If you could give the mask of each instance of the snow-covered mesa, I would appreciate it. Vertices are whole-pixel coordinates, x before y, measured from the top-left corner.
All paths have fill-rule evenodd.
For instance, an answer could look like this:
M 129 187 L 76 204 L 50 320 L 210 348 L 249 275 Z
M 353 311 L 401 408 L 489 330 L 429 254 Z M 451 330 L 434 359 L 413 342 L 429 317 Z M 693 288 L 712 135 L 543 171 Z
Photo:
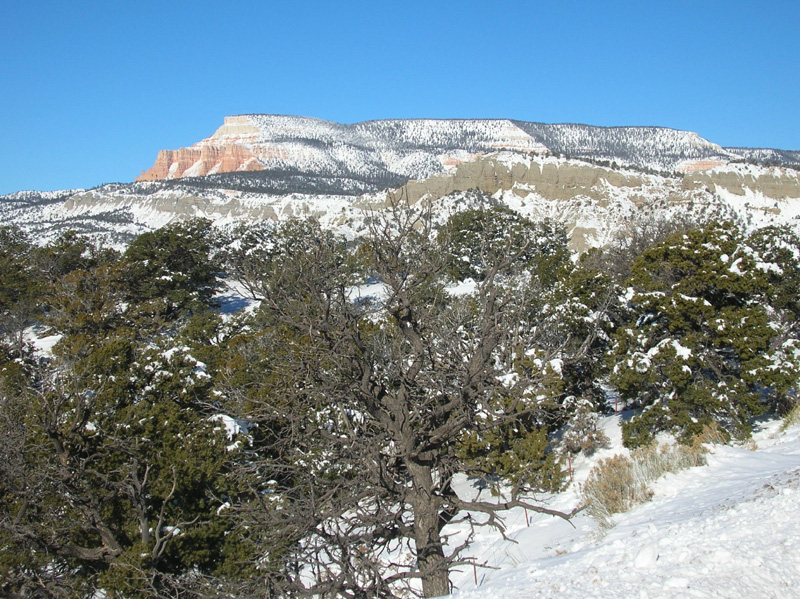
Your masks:
M 693 133 L 660 127 L 598 127 L 570 124 L 553 125 L 512 120 L 383 120 L 345 125 L 311 118 L 259 114 L 230 116 L 214 134 L 184 149 L 162 151 L 146 180 L 50 194 L 26 192 L 0 198 L 0 216 L 6 224 L 18 224 L 44 242 L 68 228 L 107 236 L 112 245 L 121 246 L 138 234 L 176 220 L 203 216 L 221 225 L 238 222 L 315 217 L 324 225 L 356 236 L 373 210 L 384 208 L 387 201 L 430 202 L 439 210 L 460 209 L 470 204 L 469 191 L 481 191 L 481 202 L 500 202 L 534 219 L 553 218 L 566 225 L 577 252 L 607 244 L 616 231 L 641 215 L 671 218 L 678 214 L 735 221 L 749 229 L 770 224 L 800 224 L 800 152 L 765 149 L 724 148 Z
M 290 167 L 305 171 L 361 173 L 387 172 L 418 179 L 427 177 L 460 160 L 464 152 L 484 154 L 505 149 L 535 154 L 550 153 L 617 161 L 621 164 L 664 170 L 691 172 L 757 156 L 779 162 L 797 160 L 795 153 L 770 150 L 726 149 L 691 132 L 659 127 L 597 127 L 575 124 L 549 124 L 503 119 L 400 119 L 362 122 L 348 125 L 306 117 L 263 114 L 225 116 L 223 125 L 211 136 L 186 148 L 162 151 L 151 169 L 142 173 L 141 181 L 231 172 Z

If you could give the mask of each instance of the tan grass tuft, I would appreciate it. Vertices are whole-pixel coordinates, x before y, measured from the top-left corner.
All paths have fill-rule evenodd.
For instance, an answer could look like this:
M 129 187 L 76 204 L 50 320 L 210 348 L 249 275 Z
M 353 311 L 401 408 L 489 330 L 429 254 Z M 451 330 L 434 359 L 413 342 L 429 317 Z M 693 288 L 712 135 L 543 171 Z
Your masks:
M 603 460 L 591 471 L 587 480 L 582 489 L 582 493 L 587 505 L 587 512 L 605 529 L 613 526 L 612 515 L 623 513 L 640 504 L 649 501 L 653 494 L 650 485 L 655 481 L 666 474 L 705 464 L 705 455 L 707 451 L 700 441 L 690 445 L 652 445 L 635 450 L 629 457 L 619 455 Z

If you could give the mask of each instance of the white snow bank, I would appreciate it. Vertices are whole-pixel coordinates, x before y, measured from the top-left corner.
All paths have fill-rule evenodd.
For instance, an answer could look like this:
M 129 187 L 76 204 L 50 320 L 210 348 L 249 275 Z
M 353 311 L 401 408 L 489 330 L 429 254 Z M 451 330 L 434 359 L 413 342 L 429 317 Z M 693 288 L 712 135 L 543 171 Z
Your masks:
M 538 518 L 512 533 L 518 545 L 496 543 L 475 556 L 479 560 L 495 561 L 501 570 L 466 569 L 450 578 L 457 587 L 455 599 L 511 599 L 515 598 L 602 599 L 730 598 L 738 597 L 782 599 L 800 597 L 800 426 L 778 435 L 776 424 L 756 437 L 759 448 L 753 452 L 741 447 L 714 447 L 708 458 L 709 465 L 674 474 L 656 482 L 654 500 L 616 518 L 618 525 L 603 536 L 586 516 L 575 518 L 576 530 L 555 520 Z M 504 552 L 504 563 L 496 558 Z

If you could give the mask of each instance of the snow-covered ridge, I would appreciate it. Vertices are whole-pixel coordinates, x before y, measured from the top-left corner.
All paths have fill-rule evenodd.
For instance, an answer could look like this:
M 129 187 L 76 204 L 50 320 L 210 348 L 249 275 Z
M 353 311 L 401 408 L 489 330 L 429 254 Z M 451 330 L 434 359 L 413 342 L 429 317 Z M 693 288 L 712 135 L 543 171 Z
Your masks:
M 211 136 L 187 148 L 162 151 L 152 168 L 142 173 L 140 180 L 157 180 L 241 171 L 268 170 L 299 170 L 334 176 L 360 175 L 422 179 L 441 172 L 467 157 L 505 150 L 536 154 L 551 153 L 661 171 L 696 171 L 735 161 L 751 160 L 800 165 L 800 152 L 763 149 L 726 149 L 691 132 L 659 127 L 599 127 L 575 124 L 548 124 L 500 119 L 406 119 L 369 121 L 347 125 L 307 117 L 252 114 L 226 117 L 222 126 Z
M 326 225 L 355 233 L 363 227 L 365 207 L 380 207 L 388 200 L 443 202 L 450 210 L 466 204 L 463 195 L 474 189 L 533 218 L 553 218 L 565 223 L 572 234 L 576 252 L 603 244 L 636 213 L 684 213 L 691 210 L 699 216 L 730 217 L 750 227 L 787 223 L 800 227 L 800 152 L 763 149 L 725 149 L 691 132 L 657 127 L 597 127 L 574 124 L 551 125 L 503 119 L 465 120 L 378 120 L 345 125 L 307 117 L 254 114 L 229 116 L 213 135 L 187 148 L 161 151 L 155 165 L 136 183 L 106 185 L 85 191 L 43 193 L 21 192 L 0 198 L 0 214 L 6 223 L 16 223 L 45 239 L 65 229 L 108 233 L 116 245 L 137 233 L 175 220 L 201 216 L 219 223 L 314 216 Z
M 483 155 L 462 150 L 446 168 L 417 181 L 382 169 L 374 162 L 361 162 L 357 171 L 341 172 L 336 170 L 355 146 L 347 146 L 316 155 L 309 150 L 307 164 L 284 169 L 276 162 L 268 170 L 126 184 L 111 184 L 76 193 L 52 194 L 18 193 L 0 199 L 0 214 L 5 222 L 18 224 L 38 236 L 52 238 L 59 230 L 74 229 L 83 232 L 107 231 L 116 245 L 135 234 L 177 220 L 200 216 L 218 223 L 316 217 L 323 225 L 355 236 L 364 229 L 368 210 L 381 208 L 388 201 L 429 202 L 444 214 L 497 201 L 535 220 L 547 217 L 563 223 L 571 234 L 573 251 L 579 252 L 608 243 L 617 231 L 639 215 L 667 218 L 688 217 L 733 220 L 749 230 L 771 224 L 788 224 L 800 229 L 800 170 L 742 163 L 726 163 L 705 171 L 665 174 L 511 149 Z M 430 154 L 414 152 L 405 154 L 403 167 L 410 170 L 431 167 Z M 393 124 L 381 121 L 380 127 L 398 126 L 397 134 L 410 136 L 408 122 Z M 293 140 L 285 147 L 303 147 Z M 323 125 L 318 136 L 327 135 Z

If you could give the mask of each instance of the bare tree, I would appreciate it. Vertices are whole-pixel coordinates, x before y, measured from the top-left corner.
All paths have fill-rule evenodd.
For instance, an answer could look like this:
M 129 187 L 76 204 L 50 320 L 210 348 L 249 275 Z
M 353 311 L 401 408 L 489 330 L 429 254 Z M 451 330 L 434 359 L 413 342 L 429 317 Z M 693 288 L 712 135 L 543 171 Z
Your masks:
M 262 301 L 261 323 L 265 325 L 256 342 L 270 354 L 259 392 L 247 394 L 232 384 L 227 392 L 242 399 L 244 417 L 258 423 L 261 437 L 241 474 L 253 487 L 252 501 L 239 507 L 243 533 L 251 537 L 263 583 L 277 594 L 361 597 L 394 597 L 401 586 L 417 578 L 425 597 L 449 594 L 449 571 L 463 562 L 465 543 L 451 547 L 444 528 L 462 517 L 473 525 L 486 524 L 503 531 L 501 512 L 517 506 L 565 518 L 572 516 L 526 500 L 530 489 L 523 478 L 499 502 L 460 498 L 453 488 L 454 475 L 470 471 L 459 448 L 466 435 L 484 433 L 541 408 L 534 392 L 543 383 L 545 364 L 559 349 L 542 345 L 534 361 L 527 350 L 548 333 L 526 322 L 524 289 L 501 284 L 501 275 L 524 247 L 500 253 L 472 294 L 463 297 L 450 294 L 444 285 L 446 261 L 436 241 L 429 214 L 394 204 L 384 216 L 371 218 L 369 237 L 355 254 L 360 267 L 384 284 L 381 298 L 357 297 L 351 272 L 353 254 L 345 251 L 343 241 L 308 224 L 288 224 L 288 228 L 307 227 L 305 242 L 273 264 L 264 263 L 260 277 L 247 283 Z
M 688 213 L 671 216 L 648 214 L 640 214 L 635 217 L 616 233 L 611 244 L 601 251 L 596 250 L 584 257 L 584 265 L 595 268 L 611 276 L 615 282 L 622 283 L 630 276 L 631 266 L 635 259 L 648 248 L 676 234 L 685 232 L 702 226 L 702 220 L 695 214 Z

